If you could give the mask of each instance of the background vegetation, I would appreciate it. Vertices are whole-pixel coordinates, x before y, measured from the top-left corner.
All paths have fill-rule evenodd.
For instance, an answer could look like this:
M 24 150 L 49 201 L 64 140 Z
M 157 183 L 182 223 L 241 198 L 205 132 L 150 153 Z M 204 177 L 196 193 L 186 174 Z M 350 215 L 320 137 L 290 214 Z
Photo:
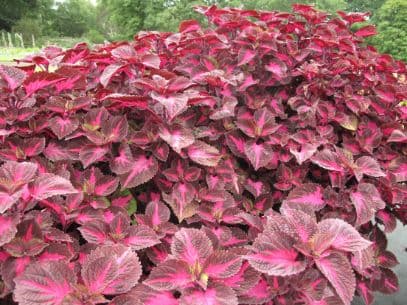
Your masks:
M 290 10 L 291 4 L 299 2 L 315 4 L 318 8 L 334 13 L 338 10 L 355 11 L 371 11 L 371 17 L 369 22 L 378 26 L 379 35 L 368 40 L 382 52 L 389 53 L 399 59 L 407 60 L 407 0 L 265 0 L 99 0 L 0 0 L 0 31 L 14 33 L 21 33 L 26 47 L 39 47 L 50 44 L 57 44 L 67 48 L 80 41 L 85 41 L 91 43 L 101 43 L 106 40 L 114 40 L 131 39 L 134 34 L 141 30 L 175 31 L 179 22 L 184 19 L 199 18 L 190 7 L 198 4 L 242 7 L 269 10 Z M 2 48 L 0 52 L 0 60 L 7 57 L 15 51 L 21 52 L 21 50 L 6 50 Z M 0 43 L 3 47 L 9 43 L 6 35 Z M 19 41 L 14 41 L 14 45 L 19 46 Z M 16 38 L 12 35 L 12 41 Z

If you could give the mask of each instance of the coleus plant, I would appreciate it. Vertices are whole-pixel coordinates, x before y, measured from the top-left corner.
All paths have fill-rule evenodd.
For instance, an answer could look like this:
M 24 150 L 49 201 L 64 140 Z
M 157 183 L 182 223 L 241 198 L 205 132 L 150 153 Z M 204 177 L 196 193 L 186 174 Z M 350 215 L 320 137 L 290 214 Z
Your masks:
M 398 221 L 407 224 L 407 109 L 403 100 L 407 99 L 406 65 L 364 43 L 363 38 L 376 33 L 371 25 L 352 32 L 352 24 L 365 21 L 367 14 L 338 12 L 334 17 L 309 6 L 297 4 L 292 12 L 260 11 L 199 6 L 195 10 L 208 18 L 209 27 L 205 28 L 192 19 L 182 22 L 177 33 L 140 32 L 130 41 L 114 42 L 90 48 L 83 42 L 67 50 L 49 45 L 39 53 L 17 61 L 15 66 L 0 66 L 0 296 L 5 304 L 36 305 L 143 305 L 221 305 L 260 304 L 349 305 L 356 294 L 368 304 L 373 302 L 375 292 L 390 294 L 398 290 L 397 277 L 391 269 L 399 262 L 387 248 L 386 234 L 394 230 Z

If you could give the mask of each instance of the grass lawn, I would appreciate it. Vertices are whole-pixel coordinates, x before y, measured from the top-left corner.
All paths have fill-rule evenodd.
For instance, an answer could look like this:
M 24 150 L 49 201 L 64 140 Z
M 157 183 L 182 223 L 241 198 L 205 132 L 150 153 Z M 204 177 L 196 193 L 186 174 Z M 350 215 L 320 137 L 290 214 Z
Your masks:
M 39 48 L 17 48 L 19 47 L 13 48 L 7 48 L 1 47 L 0 50 L 0 62 L 1 64 L 5 64 L 13 62 L 13 59 L 20 59 L 28 55 L 39 51 Z

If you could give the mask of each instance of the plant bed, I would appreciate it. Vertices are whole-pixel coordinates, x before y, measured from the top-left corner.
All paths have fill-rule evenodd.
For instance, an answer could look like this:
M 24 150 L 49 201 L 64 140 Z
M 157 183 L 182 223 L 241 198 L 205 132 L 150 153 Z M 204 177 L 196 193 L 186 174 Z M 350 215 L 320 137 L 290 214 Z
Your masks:
M 209 20 L 209 28 L 203 28 L 194 20 L 182 21 L 178 33 L 140 32 L 129 42 L 116 42 L 90 48 L 83 42 L 68 50 L 47 46 L 40 54 L 22 59 L 23 67 L 0 66 L 0 160 L 0 254 L 1 294 L 8 305 L 12 300 L 20 305 L 159 304 L 178 305 L 296 304 L 349 305 L 356 294 L 368 304 L 372 303 L 374 291 L 392 294 L 398 290 L 398 280 L 392 269 L 398 260 L 387 248 L 386 234 L 395 229 L 397 219 L 406 224 L 407 136 L 406 128 L 407 108 L 402 102 L 407 98 L 405 64 L 364 44 L 363 39 L 376 33 L 372 25 L 351 32 L 351 25 L 365 20 L 366 14 L 340 12 L 336 19 L 307 5 L 294 5 L 292 13 L 196 7 Z

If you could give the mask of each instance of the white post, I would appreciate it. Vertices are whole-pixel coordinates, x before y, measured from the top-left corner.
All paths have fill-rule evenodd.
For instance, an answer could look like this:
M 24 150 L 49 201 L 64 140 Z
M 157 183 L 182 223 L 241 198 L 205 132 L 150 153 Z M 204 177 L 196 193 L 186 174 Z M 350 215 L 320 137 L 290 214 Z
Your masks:
M 2 40 L 4 47 L 5 47 L 9 46 L 7 45 L 7 41 L 5 36 L 5 32 L 3 31 L 1 32 L 2 36 Z
M 15 33 L 15 37 L 17 41 L 17 38 L 20 42 L 20 46 L 23 48 L 24 48 L 24 44 L 23 37 L 21 33 Z
M 9 32 L 7 33 L 8 39 L 8 44 L 11 49 L 13 46 L 12 38 L 10 33 Z
M 30 35 L 32 36 L 32 47 L 35 48 L 36 46 L 34 34 Z

